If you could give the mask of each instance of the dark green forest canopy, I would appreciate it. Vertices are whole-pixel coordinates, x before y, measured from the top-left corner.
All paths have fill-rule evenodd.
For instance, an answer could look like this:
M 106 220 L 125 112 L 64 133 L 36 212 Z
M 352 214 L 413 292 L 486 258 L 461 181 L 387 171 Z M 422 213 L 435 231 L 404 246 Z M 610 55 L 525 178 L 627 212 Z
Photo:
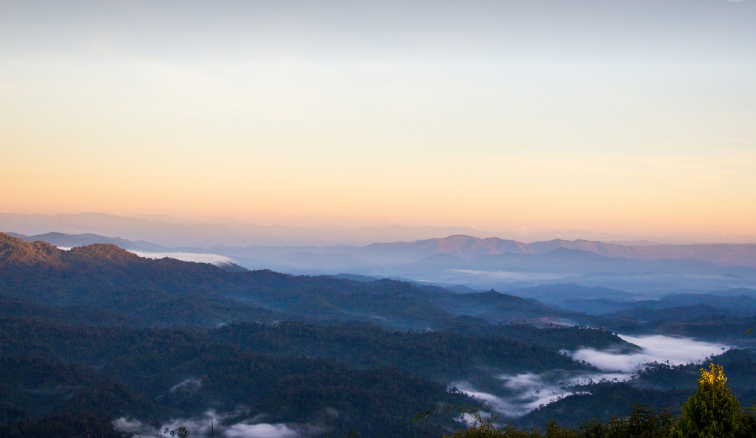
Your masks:
M 94 370 L 82 367 L 30 356 L 0 356 L 0 396 L 2 401 L 0 409 L 0 422 L 9 422 L 18 421 L 28 417 L 36 417 L 66 412 L 86 411 L 112 417 L 129 414 L 147 418 L 176 413 L 156 404 L 146 397 L 135 393 L 125 385 L 106 378 Z
M 47 244 L 21 242 L 0 234 L 0 410 L 9 427 L 0 426 L 0 436 L 39 436 L 54 426 L 80 437 L 99 426 L 102 436 L 117 436 L 101 419 L 127 415 L 149 422 L 200 415 L 208 409 L 229 413 L 244 405 L 247 413 L 266 413 L 268 422 L 327 423 L 339 437 L 354 429 L 364 433 L 391 430 L 393 436 L 440 436 L 462 426 L 450 411 L 420 423 L 408 421 L 414 414 L 446 403 L 470 407 L 484 402 L 446 389 L 453 382 L 464 380 L 486 390 L 501 384 L 498 375 L 559 370 L 594 373 L 593 367 L 575 362 L 559 351 L 586 348 L 631 352 L 637 349 L 610 331 L 551 325 L 550 321 L 587 321 L 615 328 L 625 323 L 642 331 L 651 324 L 622 316 L 616 319 L 588 316 L 557 310 L 534 301 L 494 292 L 460 294 L 440 288 L 390 280 L 364 281 L 326 277 L 291 276 L 268 271 L 229 271 L 207 264 L 143 259 L 112 245 L 93 245 L 63 252 Z M 653 406 L 679 406 L 696 375 L 693 368 L 658 366 L 627 384 L 603 384 L 578 388 L 594 395 L 577 395 L 539 409 L 522 419 L 522 424 L 541 425 L 551 417 L 572 425 L 601 408 L 601 417 L 626 413 L 633 402 L 643 401 Z M 727 352 L 734 376 L 748 383 L 733 390 L 747 400 L 752 379 L 746 376 L 754 358 Z M 708 324 L 700 320 L 659 321 L 658 325 L 703 331 Z
M 466 336 L 451 332 L 405 332 L 385 330 L 378 327 L 361 324 L 335 325 L 309 325 L 293 322 L 286 322 L 274 326 L 244 323 L 235 324 L 211 331 L 210 335 L 216 340 L 233 343 L 251 350 L 277 355 L 304 354 L 309 356 L 335 358 L 363 367 L 390 366 L 432 379 L 444 382 L 466 378 L 479 372 L 480 367 L 491 368 L 505 373 L 538 372 L 554 369 L 590 369 L 551 349 L 498 337 L 483 338 Z
M 475 338 L 447 332 L 400 332 L 363 324 L 311 325 L 295 322 L 287 322 L 271 326 L 253 323 L 241 323 L 207 331 L 196 329 L 141 329 L 121 327 L 81 327 L 10 318 L 0 318 L 0 347 L 7 354 L 32 354 L 93 367 L 105 367 L 109 375 L 120 375 L 130 370 L 139 376 L 142 367 L 154 370 L 172 363 L 178 358 L 186 358 L 214 352 L 225 355 L 228 350 L 243 350 L 279 356 L 301 355 L 338 360 L 361 368 L 391 367 L 446 383 L 480 372 L 481 367 L 507 372 L 545 371 L 551 369 L 589 369 L 550 349 L 500 338 Z M 154 359 L 141 367 L 131 362 L 146 354 Z
M 216 329 L 188 328 L 179 329 L 79 326 L 25 318 L 0 318 L 0 348 L 4 354 L 16 357 L 44 357 L 59 363 L 74 364 L 94 377 L 107 376 L 114 383 L 94 385 L 103 400 L 113 399 L 112 384 L 123 385 L 117 393 L 131 394 L 126 399 L 150 400 L 157 405 L 147 418 L 160 418 L 170 412 L 181 412 L 185 415 L 198 414 L 210 407 L 220 410 L 232 410 L 240 403 L 283 422 L 298 419 L 319 420 L 327 408 L 341 410 L 351 418 L 370 419 L 370 424 L 390 424 L 403 434 L 413 431 L 455 426 L 450 415 L 428 424 L 417 424 L 407 421 L 412 414 L 443 403 L 474 405 L 479 403 L 462 395 L 446 393 L 445 377 L 463 377 L 480 369 L 498 368 L 508 371 L 525 370 L 531 367 L 546 369 L 552 366 L 577 369 L 586 368 L 549 349 L 498 338 L 477 338 L 442 332 L 401 332 L 363 324 L 314 326 L 297 322 L 268 325 L 241 323 Z M 111 414 L 147 415 L 141 403 L 131 407 L 112 403 Z M 30 410 L 30 401 L 8 405 L 17 420 L 40 413 Z M 363 423 L 333 422 L 334 430 L 362 427 Z M 192 381 L 202 382 L 196 387 L 181 387 L 181 382 Z M 384 418 L 389 412 L 393 423 Z
M 580 348 L 611 349 L 622 351 L 634 351 L 639 348 L 625 341 L 615 334 L 607 330 L 595 329 L 589 329 L 579 326 L 556 326 L 539 328 L 529 324 L 492 324 L 481 317 L 461 316 L 446 321 L 441 325 L 440 330 L 451 331 L 467 336 L 473 337 L 494 338 L 499 337 L 537 345 L 558 350 L 576 350 Z
M 590 419 L 607 421 L 613 416 L 623 415 L 631 405 L 641 404 L 661 410 L 667 410 L 674 414 L 678 414 L 683 404 L 696 389 L 701 368 L 707 368 L 712 362 L 721 365 L 727 370 L 729 386 L 745 407 L 755 406 L 756 400 L 756 351 L 752 349 L 733 349 L 701 364 L 690 364 L 677 366 L 661 363 L 640 371 L 637 378 L 629 382 L 617 384 L 607 383 L 596 383 L 574 388 L 577 394 L 543 407 L 517 420 L 516 424 L 526 427 L 538 427 L 544 425 L 550 419 L 557 419 L 562 427 L 575 427 Z M 583 391 L 591 395 L 580 395 Z
M 63 251 L 42 242 L 29 243 L 0 233 L 0 298 L 12 301 L 24 300 L 59 307 L 82 306 L 117 312 L 147 324 L 210 326 L 235 321 L 252 321 L 267 322 L 284 319 L 298 319 L 308 321 L 370 321 L 389 327 L 404 329 L 438 328 L 447 320 L 459 315 L 478 316 L 493 322 L 521 321 L 549 317 L 571 316 L 568 312 L 558 311 L 533 301 L 496 293 L 459 294 L 437 287 L 421 287 L 408 282 L 385 280 L 366 282 L 322 276 L 293 276 L 267 271 L 232 272 L 209 264 L 193 263 L 169 259 L 152 260 L 138 257 L 113 245 L 97 244 Z
M 357 369 L 348 364 L 300 356 L 270 356 L 211 340 L 204 332 L 187 330 L 62 327 L 32 321 L 4 320 L 0 330 L 4 357 L 0 358 L 0 374 L 3 378 L 3 407 L 8 421 L 48 414 L 81 410 L 98 414 L 97 403 L 101 402 L 110 416 L 126 415 L 144 419 L 165 420 L 176 415 L 198 415 L 210 408 L 226 413 L 244 405 L 253 412 L 268 414 L 272 421 L 320 421 L 330 408 L 346 415 L 340 420 L 330 420 L 335 430 L 357 426 L 353 419 L 369 420 L 373 424 L 390 424 L 403 434 L 452 426 L 450 415 L 432 424 L 413 424 L 408 419 L 413 413 L 438 403 L 471 404 L 475 402 L 460 394 L 449 394 L 443 384 L 432 383 L 393 368 L 379 367 Z M 31 388 L 37 392 L 37 397 L 24 396 Z M 197 386 L 181 384 L 187 381 L 197 381 Z M 54 362 L 38 358 L 41 356 L 56 358 Z M 67 366 L 63 361 L 81 364 Z

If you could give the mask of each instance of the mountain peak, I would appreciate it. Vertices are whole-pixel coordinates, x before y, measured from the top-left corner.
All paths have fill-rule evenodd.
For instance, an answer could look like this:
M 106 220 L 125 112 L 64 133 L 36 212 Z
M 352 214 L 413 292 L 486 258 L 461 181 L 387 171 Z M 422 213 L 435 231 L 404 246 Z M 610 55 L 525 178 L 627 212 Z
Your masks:
M 0 233 L 0 263 L 7 265 L 37 265 L 42 264 L 53 265 L 57 265 L 61 264 L 61 255 L 62 251 L 50 244 L 40 241 L 33 242 L 31 243 L 4 233 Z
M 463 257 L 472 257 L 482 255 L 494 255 L 506 253 L 525 253 L 529 252 L 527 245 L 511 240 L 507 240 L 494 237 L 482 238 L 464 235 L 455 235 L 433 240 L 436 248 L 439 252 L 457 255 Z
M 136 255 L 113 244 L 93 244 L 74 248 L 69 251 L 70 256 L 74 258 L 91 260 L 93 259 L 113 261 L 123 263 L 133 261 L 140 258 Z

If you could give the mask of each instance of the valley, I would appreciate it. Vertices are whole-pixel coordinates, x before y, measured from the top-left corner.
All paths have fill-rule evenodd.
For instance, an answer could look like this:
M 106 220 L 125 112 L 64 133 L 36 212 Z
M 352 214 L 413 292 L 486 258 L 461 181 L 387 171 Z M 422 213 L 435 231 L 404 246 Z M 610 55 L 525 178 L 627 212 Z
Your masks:
M 358 430 L 369 436 L 388 426 L 398 436 L 445 434 L 460 427 L 457 415 L 451 411 L 424 422 L 411 422 L 412 415 L 442 405 L 479 406 L 521 427 L 543 427 L 548 418 L 573 426 L 594 417 L 596 403 L 604 409 L 599 418 L 625 414 L 634 402 L 678 410 L 695 384 L 695 367 L 712 360 L 725 365 L 736 383 L 734 389 L 745 404 L 756 401 L 747 368 L 756 360 L 752 353 L 753 338 L 745 332 L 755 312 L 756 290 L 744 288 L 697 293 L 667 294 L 653 300 L 637 292 L 575 284 L 551 283 L 476 292 L 474 284 L 446 285 L 352 274 L 307 276 L 246 269 L 233 258 L 210 264 L 166 258 L 145 258 L 89 234 L 85 246 L 75 246 L 77 236 L 46 236 L 65 251 L 49 243 L 0 234 L 0 335 L 4 422 L 57 421 L 67 413 L 106 419 L 112 433 L 134 433 L 143 437 L 159 436 L 154 425 L 194 424 L 196 434 L 207 433 L 207 422 L 229 437 L 237 430 L 270 430 L 281 436 L 314 436 Z M 570 265 L 585 263 L 581 255 Z

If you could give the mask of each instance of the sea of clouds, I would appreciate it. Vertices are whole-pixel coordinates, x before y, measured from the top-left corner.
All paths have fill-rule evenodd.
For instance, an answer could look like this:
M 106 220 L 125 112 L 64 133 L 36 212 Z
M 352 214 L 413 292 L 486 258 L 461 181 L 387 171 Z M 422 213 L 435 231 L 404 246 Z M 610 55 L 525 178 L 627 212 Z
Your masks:
M 574 360 L 584 360 L 602 370 L 629 373 L 635 373 L 646 364 L 653 362 L 668 362 L 673 365 L 677 365 L 703 361 L 708 357 L 722 353 L 732 347 L 724 344 L 707 342 L 686 338 L 657 335 L 634 337 L 635 336 L 619 335 L 623 340 L 641 347 L 641 351 L 629 354 L 618 354 L 610 350 L 580 349 L 570 354 Z
M 574 387 L 601 381 L 626 381 L 632 379 L 635 374 L 650 363 L 669 363 L 674 365 L 700 362 L 712 356 L 720 354 L 731 347 L 723 344 L 707 342 L 686 338 L 656 335 L 652 336 L 633 336 L 619 335 L 622 339 L 638 346 L 640 350 L 626 355 L 617 350 L 599 350 L 587 348 L 579 349 L 573 352 L 562 351 L 574 359 L 584 361 L 595 366 L 600 372 L 583 372 L 556 370 L 540 373 L 503 374 L 496 377 L 500 383 L 500 390 L 489 392 L 479 390 L 466 381 L 453 382 L 449 386 L 485 402 L 486 406 L 500 418 L 509 419 L 521 417 L 540 407 L 572 394 L 578 394 Z M 159 429 L 134 419 L 120 418 L 114 422 L 115 429 L 128 433 L 133 433 L 136 438 L 165 438 L 171 436 L 164 431 L 174 430 L 181 426 L 191 431 L 194 438 L 211 437 L 211 428 L 214 435 L 221 438 L 288 438 L 321 436 L 324 432 L 322 428 L 308 424 L 265 423 L 267 416 L 259 415 L 242 420 L 247 413 L 239 411 L 222 414 L 209 410 L 198 418 L 176 419 L 162 425 Z M 201 382 L 195 379 L 188 379 L 175 386 L 172 390 L 182 390 L 192 387 L 201 386 Z
M 126 250 L 140 257 L 152 259 L 172 258 L 183 261 L 201 263 L 206 263 L 213 264 L 217 266 L 221 266 L 234 263 L 232 259 L 228 257 L 216 254 L 208 253 L 171 252 L 150 252 L 131 250 Z M 56 248 L 64 251 L 68 251 L 72 249 L 71 247 L 64 247 L 60 246 Z
M 569 387 L 605 380 L 610 381 L 623 381 L 629 379 L 628 375 L 621 373 L 583 373 L 559 371 L 551 371 L 543 374 L 527 373 L 512 375 L 505 374 L 497 376 L 501 383 L 501 392 L 497 395 L 477 390 L 467 382 L 455 382 L 449 385 L 468 395 L 485 402 L 486 406 L 495 412 L 497 416 L 510 419 L 521 417 L 540 407 L 572 394 L 580 394 Z
M 700 341 L 693 339 L 658 335 L 637 337 L 620 335 L 622 339 L 640 347 L 640 351 L 624 354 L 617 350 L 600 350 L 585 348 L 573 352 L 562 351 L 576 360 L 583 360 L 602 371 L 598 373 L 551 371 L 539 374 L 529 373 L 497 376 L 501 383 L 501 390 L 494 394 L 477 390 L 467 382 L 453 382 L 449 387 L 455 387 L 459 390 L 484 402 L 497 416 L 505 418 L 515 418 L 523 416 L 543 405 L 548 404 L 569 395 L 578 393 L 572 387 L 602 380 L 619 382 L 630 380 L 637 372 L 651 363 L 668 363 L 675 365 L 700 362 L 709 357 L 720 354 L 732 347 L 723 344 Z
M 152 252 L 134 251 L 132 250 L 131 252 L 141 257 L 153 259 L 170 258 L 188 262 L 207 263 L 219 266 L 233 263 L 231 258 L 219 255 L 208 253 L 167 252 L 157 253 Z

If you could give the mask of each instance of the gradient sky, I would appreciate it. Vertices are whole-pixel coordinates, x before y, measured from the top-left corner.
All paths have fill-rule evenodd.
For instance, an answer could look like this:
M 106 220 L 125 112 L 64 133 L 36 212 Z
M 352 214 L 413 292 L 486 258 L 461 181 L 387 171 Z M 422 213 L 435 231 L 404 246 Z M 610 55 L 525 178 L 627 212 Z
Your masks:
M 100 212 L 116 214 L 161 214 L 192 218 L 229 217 L 264 224 L 358 224 L 461 225 L 490 229 L 576 229 L 629 233 L 703 233 L 756 235 L 756 0 L 647 0 L 395 1 L 0 1 L 0 211 L 21 213 Z

